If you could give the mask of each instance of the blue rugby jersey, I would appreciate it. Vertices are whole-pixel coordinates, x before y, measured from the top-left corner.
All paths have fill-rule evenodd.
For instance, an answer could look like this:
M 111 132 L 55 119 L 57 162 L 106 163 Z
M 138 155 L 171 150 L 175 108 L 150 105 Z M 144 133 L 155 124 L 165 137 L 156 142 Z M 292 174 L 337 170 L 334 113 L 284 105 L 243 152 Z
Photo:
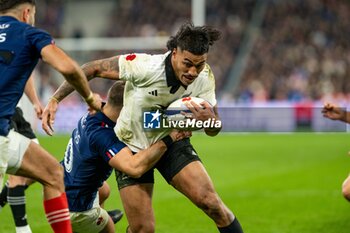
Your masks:
M 67 146 L 63 162 L 62 163 L 64 167 L 64 179 L 68 201 L 70 211 L 79 212 L 91 209 L 99 188 L 110 175 L 112 170 L 108 163 L 110 159 L 114 157 L 120 150 L 126 146 L 125 144 L 118 140 L 114 131 L 115 123 L 105 116 L 102 112 L 99 112 L 94 115 L 89 115 L 88 113 L 79 120 L 78 127 L 73 132 L 70 140 Z
M 10 117 L 14 114 L 15 108 L 19 100 L 23 94 L 24 88 L 26 83 L 38 61 L 41 56 L 41 49 L 54 42 L 53 41 L 52 37 L 46 32 L 19 21 L 13 17 L 9 16 L 1 16 L 0 19 L 0 135 L 5 136 L 8 134 Z

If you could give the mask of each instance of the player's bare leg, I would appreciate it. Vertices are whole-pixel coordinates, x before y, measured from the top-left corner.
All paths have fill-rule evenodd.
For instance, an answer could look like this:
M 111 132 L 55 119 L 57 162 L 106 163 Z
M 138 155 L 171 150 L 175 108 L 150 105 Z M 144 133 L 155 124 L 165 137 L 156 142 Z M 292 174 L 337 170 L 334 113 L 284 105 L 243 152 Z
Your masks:
M 214 221 L 221 232 L 243 232 L 238 222 L 232 212 L 227 208 L 218 195 L 215 190 L 212 182 L 202 163 L 198 161 L 195 161 L 190 163 L 186 166 L 178 173 L 172 179 L 171 183 L 176 189 L 182 193 L 187 197 L 197 206 L 201 209 Z M 221 228 L 225 228 L 222 231 Z M 227 230 L 226 228 L 231 228 Z M 234 224 L 234 226 L 230 225 Z
M 104 181 L 102 186 L 98 189 L 99 201 L 99 203 L 102 208 L 104 207 L 104 203 L 107 198 L 109 197 L 110 193 L 110 188 L 107 182 L 105 181 Z
M 110 193 L 110 187 L 106 181 L 104 181 L 102 186 L 98 189 L 99 201 L 100 206 L 103 208 L 104 208 L 104 204 L 105 200 L 109 197 Z M 114 209 L 114 210 L 107 211 L 112 220 L 113 224 L 116 224 L 122 218 L 123 214 L 123 212 L 122 211 L 118 209 Z M 114 230 L 114 227 L 113 228 Z
M 342 188 L 342 192 L 344 197 L 349 201 L 350 201 L 350 174 L 343 183 Z
M 43 185 L 44 193 L 44 204 L 46 216 L 54 231 L 55 232 L 72 232 L 71 230 L 67 200 L 64 192 L 63 173 L 63 169 L 56 159 L 36 143 L 30 142 L 30 143 L 23 157 L 21 165 L 16 174 L 17 175 L 29 177 L 39 182 Z
M 114 233 L 115 231 L 114 223 L 111 218 L 109 218 L 108 222 L 105 228 L 101 231 L 99 232 L 102 233 Z
M 153 184 L 138 184 L 129 186 L 120 189 L 120 195 L 129 224 L 128 233 L 154 233 L 155 229 L 155 223 L 153 210 L 152 206 L 152 202 Z

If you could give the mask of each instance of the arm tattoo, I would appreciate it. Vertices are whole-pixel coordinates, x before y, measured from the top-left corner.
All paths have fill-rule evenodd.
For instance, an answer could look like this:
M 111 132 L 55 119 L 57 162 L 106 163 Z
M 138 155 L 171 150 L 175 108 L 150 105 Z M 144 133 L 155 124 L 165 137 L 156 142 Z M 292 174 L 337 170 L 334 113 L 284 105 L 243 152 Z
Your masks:
M 119 79 L 118 75 L 119 71 L 118 62 L 119 56 L 115 57 L 93 61 L 86 64 L 82 66 L 82 68 L 84 72 L 88 79 L 89 80 L 95 77 L 98 77 L 110 79 Z
M 53 96 L 55 98 L 60 101 L 61 101 L 67 96 L 75 90 L 71 84 L 70 84 L 66 81 L 65 80 L 63 84 L 61 84 L 61 85 L 56 91 Z
M 92 61 L 87 63 L 82 66 L 82 69 L 86 76 L 88 80 L 90 80 L 96 77 L 98 77 L 108 79 L 115 79 L 113 80 L 119 79 L 119 66 L 118 59 L 119 61 L 119 56 L 115 56 L 110 58 Z M 62 100 L 67 96 L 74 91 L 74 89 L 66 80 L 57 90 L 54 94 L 54 97 L 60 101 Z

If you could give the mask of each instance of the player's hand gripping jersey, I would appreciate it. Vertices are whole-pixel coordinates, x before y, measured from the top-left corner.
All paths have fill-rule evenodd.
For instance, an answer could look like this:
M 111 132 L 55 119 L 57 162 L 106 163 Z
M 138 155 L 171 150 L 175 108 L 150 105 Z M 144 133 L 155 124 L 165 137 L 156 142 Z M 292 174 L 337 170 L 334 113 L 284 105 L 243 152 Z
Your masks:
M 208 64 L 206 64 L 204 69 L 199 75 L 194 82 L 187 87 L 182 86 L 180 81 L 176 77 L 171 64 L 171 54 L 168 52 L 161 55 L 137 54 L 122 55 L 119 59 L 119 63 L 120 79 L 127 81 L 124 93 L 124 105 L 122 110 L 115 130 L 118 138 L 128 145 L 130 149 L 136 152 L 147 147 L 155 142 L 170 132 L 168 130 L 154 131 L 145 131 L 143 128 L 143 112 L 152 110 L 165 109 L 169 104 L 175 100 L 185 96 L 193 96 L 202 98 L 208 101 L 212 106 L 216 106 L 215 87 L 215 81 L 214 76 Z

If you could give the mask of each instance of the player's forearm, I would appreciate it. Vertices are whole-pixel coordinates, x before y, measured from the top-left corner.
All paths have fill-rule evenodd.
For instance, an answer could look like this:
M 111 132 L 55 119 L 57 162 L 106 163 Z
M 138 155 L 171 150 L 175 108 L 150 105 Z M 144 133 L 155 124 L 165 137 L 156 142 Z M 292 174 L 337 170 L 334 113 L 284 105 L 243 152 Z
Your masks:
M 78 91 L 81 96 L 86 99 L 91 95 L 91 91 L 85 76 L 83 72 L 75 61 L 73 60 L 67 55 L 59 48 L 54 45 L 48 45 L 42 49 L 41 53 L 43 60 L 49 64 L 64 76 L 67 82 L 71 84 L 74 89 Z M 62 98 L 56 100 L 62 100 Z
M 119 79 L 118 62 L 118 56 L 110 58 L 92 61 L 85 64 L 81 66 L 82 70 L 84 73 L 88 81 L 97 77 L 105 79 L 110 79 L 115 80 Z M 67 81 L 66 81 L 62 84 L 54 94 L 53 97 L 59 101 L 63 100 L 66 97 L 76 89 Z
M 222 123 L 220 117 L 219 119 L 218 109 L 217 105 L 213 108 L 215 115 L 215 122 L 219 122 L 220 123 L 218 127 L 215 123 L 215 126 L 211 128 L 206 128 L 204 129 L 205 133 L 209 136 L 215 136 L 221 131 L 222 127 Z
M 344 111 L 342 115 L 340 120 L 346 123 L 350 123 L 350 112 L 347 112 L 346 110 L 342 110 Z
M 346 123 L 350 123 L 350 112 L 347 112 L 346 109 L 345 109 L 338 107 L 331 107 L 333 108 L 329 110 L 325 110 L 324 116 L 325 116 L 333 120 L 337 120 L 342 121 Z
M 74 91 L 75 89 L 72 84 L 71 85 L 68 81 L 64 81 L 64 82 L 56 91 L 53 96 L 53 97 L 59 101 L 61 101 Z M 93 70 L 89 69 L 86 69 L 88 70 L 83 69 L 84 72 L 88 80 L 90 80 L 95 77 L 94 76 L 91 71 Z
M 31 75 L 26 84 L 25 89 L 24 91 L 26 95 L 33 105 L 40 105 L 40 101 L 37 95 L 37 94 L 34 83 L 34 77 L 35 76 Z
M 85 99 L 86 99 L 90 96 L 91 90 L 89 86 L 88 82 L 85 77 L 85 76 L 81 70 L 77 68 L 74 72 L 65 74 L 64 75 L 67 82 L 66 84 L 63 84 L 63 89 L 60 94 L 57 94 L 57 90 L 54 96 L 55 98 L 60 101 L 65 97 L 71 93 L 74 89 Z M 69 82 L 70 86 L 67 85 Z
M 71 93 L 75 90 L 74 87 L 68 82 L 66 81 L 65 80 L 55 92 L 53 95 L 54 98 L 59 102 L 61 101 Z
M 221 131 L 222 127 L 218 128 L 206 128 L 204 129 L 205 133 L 209 136 L 213 136 L 211 137 L 215 136 Z
M 166 152 L 167 148 L 166 144 L 161 140 L 154 144 L 148 148 L 139 152 L 133 156 L 132 157 L 133 161 L 132 162 L 132 167 L 133 172 L 132 172 L 134 177 L 139 177 L 141 176 L 156 164 L 165 152 Z
M 89 81 L 90 80 L 94 78 L 97 77 L 105 79 L 110 79 L 115 80 L 119 79 L 119 67 L 118 62 L 119 56 L 114 56 L 116 57 L 111 57 L 109 58 L 92 61 L 82 65 L 82 69 Z

